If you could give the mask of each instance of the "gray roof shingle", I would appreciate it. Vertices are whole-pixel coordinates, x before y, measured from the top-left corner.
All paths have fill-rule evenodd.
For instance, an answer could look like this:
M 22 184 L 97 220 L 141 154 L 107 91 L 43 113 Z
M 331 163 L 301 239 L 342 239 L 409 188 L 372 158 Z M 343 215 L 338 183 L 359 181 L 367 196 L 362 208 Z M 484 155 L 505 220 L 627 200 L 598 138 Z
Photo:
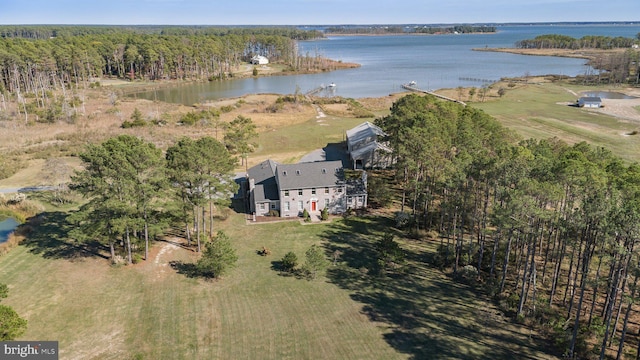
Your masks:
M 308 188 L 312 188 L 329 187 L 343 184 L 343 174 L 342 161 L 323 161 L 319 162 L 315 162 L 291 164 L 278 164 L 276 171 L 276 178 L 281 190 L 286 190 Z
M 271 160 L 266 160 L 261 163 L 249 169 L 248 172 L 249 178 L 254 179 L 255 185 L 254 195 L 256 201 L 275 200 L 279 200 L 279 194 L 276 181 L 275 180 L 275 172 L 278 165 L 277 163 Z

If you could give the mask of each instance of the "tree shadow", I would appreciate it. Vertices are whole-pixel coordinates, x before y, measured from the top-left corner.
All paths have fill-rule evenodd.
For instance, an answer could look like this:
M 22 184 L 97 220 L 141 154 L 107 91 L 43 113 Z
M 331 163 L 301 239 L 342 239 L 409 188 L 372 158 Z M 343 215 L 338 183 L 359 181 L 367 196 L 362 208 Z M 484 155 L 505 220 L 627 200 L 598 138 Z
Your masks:
M 375 270 L 377 257 L 375 242 L 388 232 L 400 235 L 391 227 L 392 219 L 372 217 L 368 218 L 352 218 L 336 223 L 322 234 L 327 243 L 326 250 L 331 253 L 338 249 L 341 253 L 338 265 L 329 267 L 327 274 L 329 281 L 350 292 L 351 298 L 362 304 L 362 311 L 371 321 L 384 324 L 387 329 L 384 338 L 390 346 L 413 359 L 479 359 L 556 357 L 548 351 L 545 341 L 535 341 L 510 327 L 510 323 L 483 292 L 468 285 L 454 282 L 443 273 L 426 265 L 427 251 L 418 246 L 404 246 L 407 262 L 404 271 L 378 274 Z
M 198 271 L 195 263 L 179 261 L 175 260 L 168 263 L 178 274 L 184 275 L 189 278 L 206 278 L 200 275 L 199 271 Z
M 67 213 L 58 211 L 56 212 L 45 212 L 31 218 L 19 228 L 20 233 L 25 236 L 25 240 L 20 244 L 27 247 L 31 253 L 40 255 L 46 258 L 75 260 L 94 257 L 109 259 L 106 253 L 107 249 L 104 245 L 95 240 L 80 242 L 69 238 L 69 232 L 73 226 L 67 220 Z

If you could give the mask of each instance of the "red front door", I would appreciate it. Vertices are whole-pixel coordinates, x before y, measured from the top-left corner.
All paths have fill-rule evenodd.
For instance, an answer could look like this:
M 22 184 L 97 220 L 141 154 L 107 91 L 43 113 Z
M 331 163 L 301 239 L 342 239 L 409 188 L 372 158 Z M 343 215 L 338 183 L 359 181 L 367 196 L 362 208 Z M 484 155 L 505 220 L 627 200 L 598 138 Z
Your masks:
M 317 202 L 313 201 L 311 203 L 311 209 L 312 211 L 316 211 Z

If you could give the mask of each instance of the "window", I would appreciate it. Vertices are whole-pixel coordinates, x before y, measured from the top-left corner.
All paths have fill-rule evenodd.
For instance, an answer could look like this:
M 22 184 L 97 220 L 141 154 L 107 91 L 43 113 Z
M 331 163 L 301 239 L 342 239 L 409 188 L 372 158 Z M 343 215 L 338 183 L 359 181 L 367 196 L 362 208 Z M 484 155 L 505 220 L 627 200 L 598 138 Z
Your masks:
M 289 197 L 289 190 L 284 190 L 284 195 L 285 197 Z
M 324 202 L 324 204 L 325 202 L 324 207 L 328 209 L 329 207 L 330 201 L 327 197 Z
M 283 172 L 283 176 L 286 176 L 287 175 L 287 171 L 285 169 Z
M 322 172 L 321 170 L 322 174 L 326 174 L 327 172 L 325 168 L 322 168 Z
M 276 209 L 276 204 L 274 203 L 271 204 L 271 209 Z
M 324 193 L 327 194 L 329 194 L 329 188 L 327 187 L 325 187 Z
M 338 187 L 337 190 L 338 193 L 342 193 L 343 191 L 342 187 Z
M 284 209 L 285 211 L 289 211 L 290 209 L 290 201 L 289 203 L 288 201 L 284 203 Z
M 264 203 L 260 203 L 260 210 L 265 210 L 265 204 Z
M 300 170 L 296 170 L 296 174 L 297 176 L 301 175 L 301 174 Z
M 316 195 L 316 188 L 312 188 L 311 190 L 311 194 L 314 195 Z
M 303 201 L 298 201 L 298 210 L 301 211 L 303 210 Z
M 298 195 L 301 196 L 303 195 L 303 190 L 301 189 L 298 190 Z

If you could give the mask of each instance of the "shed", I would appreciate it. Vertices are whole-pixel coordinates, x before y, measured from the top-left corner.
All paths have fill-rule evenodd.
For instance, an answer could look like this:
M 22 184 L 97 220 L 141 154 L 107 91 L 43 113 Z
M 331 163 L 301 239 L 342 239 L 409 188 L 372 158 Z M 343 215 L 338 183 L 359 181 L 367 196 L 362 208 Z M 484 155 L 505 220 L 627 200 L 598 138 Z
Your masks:
M 602 101 L 600 97 L 581 97 L 578 101 L 578 106 L 581 107 L 594 108 L 598 108 L 602 107 Z

